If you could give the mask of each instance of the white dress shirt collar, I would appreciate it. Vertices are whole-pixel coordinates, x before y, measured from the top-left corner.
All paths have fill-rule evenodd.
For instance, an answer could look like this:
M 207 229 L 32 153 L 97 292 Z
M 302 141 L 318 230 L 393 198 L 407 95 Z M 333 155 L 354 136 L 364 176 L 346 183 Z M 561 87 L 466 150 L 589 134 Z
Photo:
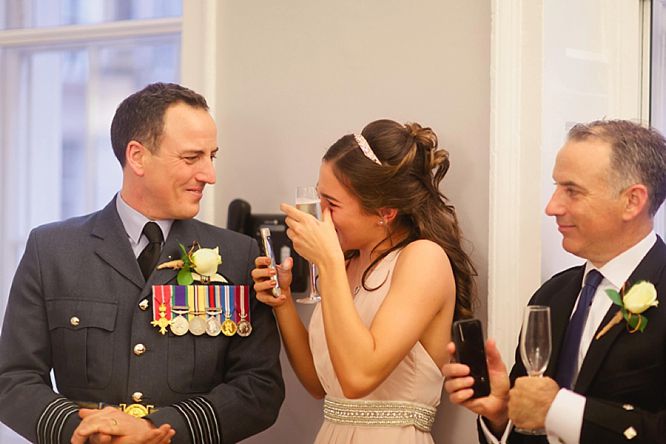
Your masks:
M 656 242 L 657 236 L 653 230 L 648 235 L 636 244 L 616 257 L 612 259 L 600 268 L 596 268 L 588 261 L 585 268 L 585 276 L 593 269 L 597 269 L 610 284 L 619 289 L 621 289 L 632 273 Z

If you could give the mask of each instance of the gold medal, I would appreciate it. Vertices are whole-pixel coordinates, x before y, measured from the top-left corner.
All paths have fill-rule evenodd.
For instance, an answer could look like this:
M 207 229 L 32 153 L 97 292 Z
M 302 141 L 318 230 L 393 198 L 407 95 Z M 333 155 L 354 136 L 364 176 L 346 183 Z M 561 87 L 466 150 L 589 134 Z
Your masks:
M 166 327 L 173 321 L 166 320 L 166 307 L 164 303 L 159 304 L 159 319 L 151 321 L 151 325 L 155 326 L 160 328 L 160 332 L 162 335 L 166 334 Z
M 172 315 L 170 306 L 167 306 L 167 297 L 165 294 L 165 286 L 153 286 L 152 288 L 154 301 L 153 320 L 150 322 L 152 326 L 159 327 L 160 334 L 165 335 L 167 331 L 167 327 L 171 324 Z M 146 311 L 149 304 L 146 298 L 141 302 L 140 306 L 141 308 L 144 304 Z M 78 325 L 79 319 L 75 317 L 71 319 L 72 325 Z
M 250 322 L 245 319 L 241 319 L 238 324 L 238 327 L 237 332 L 239 336 L 246 337 L 250 335 L 252 331 L 252 327 L 250 323 Z
M 232 336 L 236 333 L 237 329 L 237 327 L 236 323 L 229 318 L 226 318 L 224 322 L 222 323 L 221 328 L 223 334 L 227 336 Z
M 230 287 L 226 286 L 224 288 L 224 315 L 225 319 L 222 323 L 221 328 L 223 334 L 227 336 L 233 336 L 237 330 L 237 326 L 235 322 L 231 319 L 231 315 L 233 311 L 233 295 L 230 295 Z
M 197 312 L 194 317 L 190 320 L 189 325 L 189 330 L 193 335 L 198 336 L 202 335 L 206 332 L 207 324 L 203 317 Z

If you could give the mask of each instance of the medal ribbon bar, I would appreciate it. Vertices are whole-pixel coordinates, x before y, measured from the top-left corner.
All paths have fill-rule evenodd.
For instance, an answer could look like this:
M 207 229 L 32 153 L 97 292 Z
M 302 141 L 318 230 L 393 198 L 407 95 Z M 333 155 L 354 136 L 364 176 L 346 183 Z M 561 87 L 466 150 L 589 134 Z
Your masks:
M 248 336 L 251 331 L 250 316 L 249 285 L 190 285 L 186 286 L 172 285 L 154 285 L 152 289 L 153 297 L 153 318 L 151 325 L 158 327 L 161 334 L 166 334 L 166 327 L 170 327 L 171 332 L 178 336 L 185 335 L 188 331 L 192 333 L 191 324 L 194 320 L 196 334 L 201 334 L 205 331 L 209 336 L 216 336 L 216 329 L 212 322 L 210 327 L 203 330 L 197 325 L 211 321 L 210 317 L 214 317 L 222 328 L 222 332 L 227 336 L 233 336 L 238 331 L 239 336 Z

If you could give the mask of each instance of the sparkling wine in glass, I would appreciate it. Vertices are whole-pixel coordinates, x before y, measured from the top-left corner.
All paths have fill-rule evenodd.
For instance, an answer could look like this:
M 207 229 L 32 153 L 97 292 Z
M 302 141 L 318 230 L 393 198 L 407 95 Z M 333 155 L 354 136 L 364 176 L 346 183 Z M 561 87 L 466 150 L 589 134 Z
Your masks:
M 295 204 L 296 208 L 313 216 L 318 219 L 321 219 L 321 208 L 320 199 L 315 186 L 298 186 L 296 193 L 296 200 Z M 297 299 L 296 302 L 308 304 L 318 303 L 321 300 L 316 287 L 316 268 L 315 264 L 311 263 L 309 265 L 310 276 L 309 295 L 303 298 Z
M 541 377 L 547 368 L 550 359 L 551 351 L 551 332 L 550 307 L 535 305 L 528 305 L 525 310 L 520 338 L 520 354 L 522 362 L 529 377 Z M 530 435 L 545 435 L 545 429 L 527 429 L 515 428 L 520 433 Z

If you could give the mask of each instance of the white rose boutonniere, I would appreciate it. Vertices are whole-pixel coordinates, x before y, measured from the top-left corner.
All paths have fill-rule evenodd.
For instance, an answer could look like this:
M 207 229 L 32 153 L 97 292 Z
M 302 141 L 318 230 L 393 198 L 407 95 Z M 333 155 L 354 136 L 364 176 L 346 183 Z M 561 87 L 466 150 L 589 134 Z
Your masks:
M 205 284 L 212 282 L 228 283 L 226 279 L 216 272 L 218 267 L 223 262 L 219 253 L 219 246 L 213 249 L 207 248 L 201 248 L 197 241 L 194 244 L 188 252 L 183 245 L 179 244 L 182 254 L 181 259 L 170 261 L 159 265 L 157 269 L 171 268 L 180 270 L 177 276 L 177 281 L 179 285 L 191 285 L 195 280 Z
M 615 325 L 619 323 L 624 319 L 626 321 L 629 332 L 633 333 L 637 331 L 643 332 L 647 326 L 649 320 L 642 313 L 651 307 L 658 307 L 657 292 L 655 287 L 651 282 L 641 281 L 633 285 L 627 292 L 622 295 L 616 291 L 609 288 L 606 292 L 616 306 L 617 305 L 621 308 L 616 314 L 603 328 L 597 335 L 595 339 L 599 339 Z

